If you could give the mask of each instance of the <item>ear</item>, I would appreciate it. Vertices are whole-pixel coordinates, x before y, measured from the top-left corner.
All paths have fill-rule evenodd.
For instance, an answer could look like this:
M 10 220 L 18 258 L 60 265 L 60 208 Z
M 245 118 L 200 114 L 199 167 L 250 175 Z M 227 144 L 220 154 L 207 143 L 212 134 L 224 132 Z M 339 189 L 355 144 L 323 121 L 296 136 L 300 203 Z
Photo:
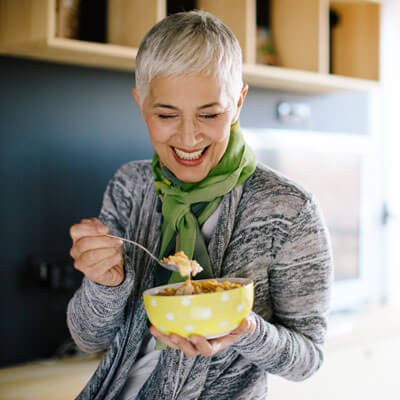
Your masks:
M 136 86 L 132 87 L 133 98 L 134 97 L 135 99 L 137 104 L 140 111 L 142 110 L 141 102 L 139 96 L 137 92 Z
M 236 110 L 235 115 L 233 119 L 232 124 L 236 122 L 239 118 L 242 107 L 248 91 L 248 86 L 247 84 L 243 84 L 243 86 L 241 90 L 239 99 L 238 101 Z

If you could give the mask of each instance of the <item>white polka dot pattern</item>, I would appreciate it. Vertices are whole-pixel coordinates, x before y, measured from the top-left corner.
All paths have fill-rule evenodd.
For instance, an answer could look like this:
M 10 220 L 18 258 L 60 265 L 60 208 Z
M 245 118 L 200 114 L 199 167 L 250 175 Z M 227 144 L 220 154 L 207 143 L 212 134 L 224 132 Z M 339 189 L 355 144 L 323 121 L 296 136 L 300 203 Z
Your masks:
M 182 302 L 182 305 L 186 306 L 190 305 L 191 302 L 189 298 L 183 298 L 181 304 Z
M 227 293 L 223 293 L 221 296 L 221 300 L 224 302 L 227 302 L 229 299 L 229 295 Z

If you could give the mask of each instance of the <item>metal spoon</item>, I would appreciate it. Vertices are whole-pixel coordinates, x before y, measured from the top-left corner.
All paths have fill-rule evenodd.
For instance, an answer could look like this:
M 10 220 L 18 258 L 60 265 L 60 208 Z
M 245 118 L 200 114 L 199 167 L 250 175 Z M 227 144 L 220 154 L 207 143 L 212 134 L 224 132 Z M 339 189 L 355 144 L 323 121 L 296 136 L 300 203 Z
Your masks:
M 156 257 L 146 248 L 140 244 L 134 241 L 123 238 L 109 234 L 105 235 L 111 238 L 115 238 L 134 245 L 140 248 L 144 251 L 154 260 L 158 263 L 164 268 L 169 269 L 167 270 L 179 272 L 179 266 L 178 266 L 174 264 L 169 264 L 164 262 L 160 260 Z

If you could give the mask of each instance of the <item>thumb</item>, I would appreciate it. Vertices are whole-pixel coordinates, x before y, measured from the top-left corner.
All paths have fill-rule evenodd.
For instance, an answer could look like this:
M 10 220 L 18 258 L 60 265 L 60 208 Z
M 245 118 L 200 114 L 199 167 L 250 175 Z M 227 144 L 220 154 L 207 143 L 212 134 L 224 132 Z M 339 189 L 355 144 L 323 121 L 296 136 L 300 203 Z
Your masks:
M 253 332 L 255 330 L 256 324 L 254 320 L 251 316 L 246 316 L 241 323 L 238 328 L 231 332 L 231 335 L 236 335 L 241 336 L 241 335 Z
M 108 227 L 100 222 L 97 218 L 93 218 L 93 221 L 96 226 L 96 228 L 99 234 L 108 234 L 110 232 Z

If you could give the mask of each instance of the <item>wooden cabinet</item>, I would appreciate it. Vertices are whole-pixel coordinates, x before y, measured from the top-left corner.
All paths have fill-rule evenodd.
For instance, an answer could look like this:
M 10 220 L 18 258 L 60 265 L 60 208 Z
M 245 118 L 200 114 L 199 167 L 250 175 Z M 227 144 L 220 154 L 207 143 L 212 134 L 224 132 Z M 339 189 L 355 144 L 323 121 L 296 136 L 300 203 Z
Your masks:
M 379 24 L 380 20 L 380 4 L 376 2 L 361 2 L 356 4 L 347 2 L 333 1 L 330 6 L 339 16 L 340 22 L 336 28 L 332 31 L 332 72 L 335 74 L 359 78 L 374 80 L 379 80 L 379 48 L 380 28 Z
M 324 73 L 328 73 L 329 41 L 329 0 L 273 0 L 271 3 L 271 29 L 280 63 L 283 67 L 294 69 Z
M 244 79 L 249 85 L 287 90 L 320 93 L 343 90 L 366 91 L 377 86 L 379 79 L 379 61 L 380 9 L 383 1 L 358 0 L 198 0 L 192 3 L 197 8 L 211 12 L 227 24 L 234 31 L 243 49 L 244 67 Z M 56 37 L 56 0 L 0 0 L 0 54 L 23 56 L 73 64 L 134 71 L 137 48 L 144 34 L 167 13 L 168 0 L 109 0 L 107 14 L 108 43 L 87 42 L 80 40 Z M 256 65 L 256 17 L 257 1 L 267 1 L 269 9 L 270 27 L 280 66 Z M 339 17 L 339 24 L 333 29 L 329 22 L 332 11 Z

